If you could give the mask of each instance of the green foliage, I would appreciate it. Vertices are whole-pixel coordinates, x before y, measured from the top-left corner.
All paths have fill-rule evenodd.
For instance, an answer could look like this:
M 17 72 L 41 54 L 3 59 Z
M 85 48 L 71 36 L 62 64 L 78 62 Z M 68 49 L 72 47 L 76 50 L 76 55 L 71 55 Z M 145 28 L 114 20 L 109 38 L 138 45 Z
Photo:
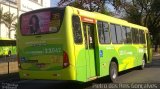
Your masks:
M 60 0 L 59 4 L 57 5 L 62 6 L 67 6 L 67 5 L 76 7 L 77 8 L 78 8 L 90 11 L 94 11 L 99 12 L 105 14 L 111 15 L 111 11 L 110 13 L 105 6 L 106 0 Z

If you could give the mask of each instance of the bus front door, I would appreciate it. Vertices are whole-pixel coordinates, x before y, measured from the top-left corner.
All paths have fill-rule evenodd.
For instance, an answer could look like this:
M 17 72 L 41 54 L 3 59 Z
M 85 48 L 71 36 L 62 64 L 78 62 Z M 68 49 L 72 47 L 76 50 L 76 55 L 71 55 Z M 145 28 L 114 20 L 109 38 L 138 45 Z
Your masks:
M 95 46 L 94 31 L 94 24 L 83 23 L 83 28 L 84 32 L 83 30 L 84 34 L 85 46 L 86 51 L 85 52 L 85 56 L 87 67 L 86 66 L 87 70 L 87 78 L 90 79 L 96 76 L 96 72 L 95 68 L 96 70 L 95 65 Z

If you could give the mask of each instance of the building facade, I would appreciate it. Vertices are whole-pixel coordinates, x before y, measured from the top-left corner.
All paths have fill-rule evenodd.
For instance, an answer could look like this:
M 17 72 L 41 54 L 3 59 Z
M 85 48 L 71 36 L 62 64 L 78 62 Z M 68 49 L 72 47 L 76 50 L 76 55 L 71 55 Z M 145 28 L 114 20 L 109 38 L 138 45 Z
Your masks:
M 50 0 L 0 0 L 0 8 L 4 14 L 6 12 L 13 14 L 15 18 L 16 17 L 18 18 L 20 15 L 21 14 L 25 12 L 30 11 L 37 9 L 43 8 L 50 7 Z M 0 24 L 0 37 L 4 38 L 8 38 L 10 37 L 11 39 L 15 39 L 15 34 L 16 28 L 15 30 L 14 24 L 16 24 L 18 20 L 17 18 L 12 24 L 12 26 L 10 30 L 8 29 L 6 25 L 3 23 Z M 9 30 L 10 32 L 11 33 L 9 37 Z

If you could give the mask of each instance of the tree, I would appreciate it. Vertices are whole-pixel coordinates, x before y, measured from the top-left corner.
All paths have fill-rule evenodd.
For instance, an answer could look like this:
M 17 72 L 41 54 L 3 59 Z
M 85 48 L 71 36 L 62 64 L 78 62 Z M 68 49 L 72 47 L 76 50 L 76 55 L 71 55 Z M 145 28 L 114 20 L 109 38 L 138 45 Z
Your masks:
M 0 32 L 1 30 L 1 24 L 3 21 L 2 20 L 3 14 L 3 10 L 4 9 L 0 8 Z M 0 34 L 1 36 L 1 31 Z
M 3 10 L 4 9 L 0 8 L 0 25 L 2 23 L 3 11 Z
M 3 18 L 3 22 L 8 29 L 9 30 L 8 33 L 9 38 L 11 38 L 11 31 L 14 30 L 10 28 L 12 28 L 12 25 L 17 18 L 17 16 L 13 16 L 15 15 L 8 12 L 5 12 L 3 15 L 2 20 Z
M 59 1 L 58 6 L 65 6 L 69 5 L 70 6 L 74 6 L 74 7 L 86 10 L 91 11 L 102 12 L 100 13 L 111 15 L 111 11 L 110 13 L 109 10 L 106 8 L 105 3 L 108 1 L 106 0 L 60 0 L 60 3 Z

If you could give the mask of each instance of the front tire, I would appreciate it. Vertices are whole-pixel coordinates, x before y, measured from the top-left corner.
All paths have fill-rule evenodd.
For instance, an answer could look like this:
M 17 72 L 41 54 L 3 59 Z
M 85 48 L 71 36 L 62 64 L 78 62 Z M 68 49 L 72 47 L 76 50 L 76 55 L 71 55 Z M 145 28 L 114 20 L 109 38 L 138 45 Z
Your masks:
M 114 83 L 116 81 L 118 74 L 118 68 L 116 62 L 112 61 L 110 64 L 109 75 L 110 81 Z

